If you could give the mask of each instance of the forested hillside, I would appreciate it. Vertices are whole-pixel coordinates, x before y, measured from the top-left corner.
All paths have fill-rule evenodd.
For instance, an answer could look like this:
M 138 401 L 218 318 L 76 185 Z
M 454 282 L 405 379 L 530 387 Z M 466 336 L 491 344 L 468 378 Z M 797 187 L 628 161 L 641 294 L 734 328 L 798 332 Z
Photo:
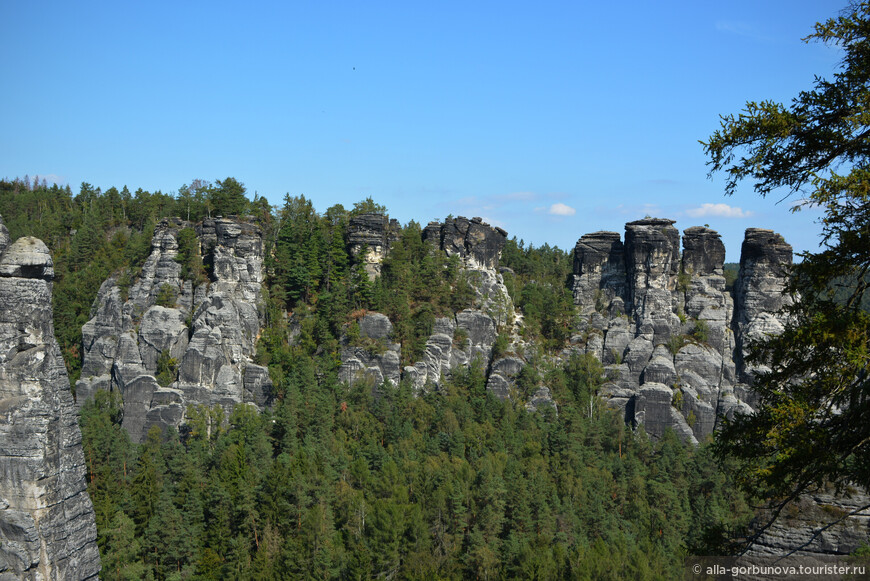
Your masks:
M 522 317 L 521 336 L 529 362 L 517 377 L 517 390 L 526 395 L 545 384 L 558 407 L 533 412 L 515 400 L 501 400 L 486 389 L 485 369 L 477 361 L 444 379 L 438 390 L 418 395 L 409 383 L 374 385 L 338 381 L 342 342 L 379 348 L 358 333 L 358 319 L 372 310 L 389 316 L 404 365 L 419 360 L 437 318 L 475 305 L 476 292 L 459 262 L 424 242 L 421 226 L 412 222 L 401 227 L 373 281 L 348 250 L 348 223 L 352 216 L 386 211 L 370 198 L 349 209 L 334 205 L 321 214 L 307 198 L 287 196 L 280 208 L 270 208 L 265 199 L 247 200 L 243 185 L 231 177 L 213 184 L 197 181 L 172 195 L 82 185 L 80 190 L 16 180 L 0 182 L 0 211 L 13 239 L 26 234 L 42 238 L 53 252 L 55 328 L 73 383 L 81 370 L 81 333 L 101 283 L 113 273 L 125 285 L 133 284 L 149 251 L 151 235 L 162 216 L 178 216 L 193 223 L 208 216 L 247 214 L 264 232 L 267 277 L 256 362 L 268 368 L 272 383 L 269 406 L 260 414 L 251 405 L 239 405 L 228 415 L 219 406 L 190 408 L 181 430 L 151 428 L 142 444 L 133 443 L 121 425 L 123 412 L 118 392 L 97 391 L 95 399 L 79 403 L 90 494 L 95 505 L 104 579 L 228 579 L 509 578 L 670 579 L 679 576 L 685 554 L 717 552 L 753 516 L 747 500 L 718 469 L 706 445 L 688 447 L 669 431 L 655 443 L 596 397 L 605 369 L 591 354 L 561 355 L 575 328 L 575 306 L 566 283 L 572 268 L 569 252 L 509 239 L 501 255 L 504 284 Z M 184 279 L 208 284 L 210 269 L 180 230 L 178 260 Z M 501 354 L 510 348 L 513 321 L 502 323 L 493 349 Z M 163 361 L 168 383 L 175 372 L 170 361 Z

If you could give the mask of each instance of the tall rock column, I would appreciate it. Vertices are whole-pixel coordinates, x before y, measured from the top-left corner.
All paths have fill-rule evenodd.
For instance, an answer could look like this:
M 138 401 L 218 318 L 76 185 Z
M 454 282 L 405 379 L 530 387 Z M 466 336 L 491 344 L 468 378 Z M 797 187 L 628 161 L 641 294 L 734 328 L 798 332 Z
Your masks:
M 747 353 L 750 341 L 762 339 L 766 336 L 780 334 L 783 330 L 783 316 L 779 311 L 791 301 L 784 292 L 792 260 L 792 247 L 786 243 L 782 236 L 770 230 L 757 228 L 748 228 L 741 250 L 740 268 L 735 286 L 736 311 L 735 316 L 735 327 L 737 347 L 735 355 L 739 380 L 750 385 L 760 368 L 747 365 L 744 360 Z
M 581 236 L 574 249 L 573 281 L 572 288 L 575 303 L 584 311 L 610 309 L 612 301 L 618 298 L 620 302 L 624 302 L 626 279 L 624 248 L 618 232 L 601 231 Z M 620 312 L 624 307 L 620 304 L 619 308 Z
M 8 246 L 8 233 L 0 220 L 0 414 L 0 578 L 39 580 L 95 579 L 101 568 L 97 545 L 94 509 L 86 490 L 86 472 L 80 432 L 67 374 L 53 330 L 51 291 L 53 274 L 53 263 L 47 248 L 39 239 L 25 237 Z
M 636 323 L 638 335 L 647 336 L 655 345 L 666 341 L 679 326 L 679 320 L 674 311 L 673 305 L 676 280 L 679 270 L 679 232 L 673 226 L 674 221 L 667 219 L 647 218 L 626 224 L 625 251 L 630 311 Z

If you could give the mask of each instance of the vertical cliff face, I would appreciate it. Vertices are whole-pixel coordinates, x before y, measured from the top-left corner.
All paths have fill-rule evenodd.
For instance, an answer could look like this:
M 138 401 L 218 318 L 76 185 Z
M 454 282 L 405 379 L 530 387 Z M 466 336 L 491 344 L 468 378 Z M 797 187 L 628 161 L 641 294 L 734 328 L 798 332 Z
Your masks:
M 683 253 L 679 252 L 679 234 L 672 221 L 653 218 L 627 223 L 624 245 L 616 232 L 598 232 L 581 237 L 574 250 L 573 294 L 582 320 L 581 333 L 573 338 L 574 349 L 595 355 L 606 365 L 608 380 L 602 392 L 612 405 L 624 409 L 628 421 L 643 424 L 648 432 L 656 436 L 670 427 L 692 443 L 712 433 L 719 419 L 739 409 L 746 411 L 751 403 L 752 370 L 742 364 L 747 341 L 782 329 L 779 311 L 785 299 L 782 293 L 791 259 L 791 248 L 776 234 L 767 230 L 747 229 L 734 298 L 726 289 L 723 270 L 725 250 L 718 233 L 705 227 L 690 227 L 683 233 Z
M 81 377 L 77 384 L 77 400 L 81 404 L 98 389 L 119 390 L 124 402 L 123 425 L 134 440 L 141 440 L 152 425 L 179 427 L 189 404 L 221 405 L 228 410 L 237 403 L 265 404 L 269 388 L 268 371 L 252 362 L 260 326 L 259 309 L 263 279 L 263 247 L 261 230 L 254 224 L 232 218 L 209 219 L 196 226 L 176 218 L 162 221 L 155 230 L 150 254 L 135 281 L 128 288 L 117 274 L 102 285 L 94 304 L 93 317 L 83 328 L 83 365 Z M 209 280 L 197 285 L 183 277 L 178 241 L 184 229 L 196 230 L 196 242 L 203 261 L 210 271 Z
M 72 398 L 67 373 L 54 335 L 51 292 L 54 265 L 46 247 L 39 239 L 24 237 L 10 245 L 7 230 L 0 219 L 0 414 L 0 578 L 59 580 L 96 578 L 100 568 L 93 507 L 86 491 L 86 472 L 76 411 Z
M 423 238 L 442 250 L 449 256 L 457 255 L 468 268 L 476 270 L 497 268 L 499 256 L 507 241 L 507 232 L 500 228 L 491 226 L 478 217 L 470 219 L 460 217 L 446 219 L 444 223 L 434 222 L 429 223 L 423 232 Z
M 363 214 L 351 217 L 348 223 L 348 246 L 351 254 L 356 261 L 361 261 L 368 275 L 372 280 L 380 275 L 382 262 L 388 254 L 391 243 L 397 239 L 400 227 L 396 219 L 390 220 L 387 215 L 373 214 Z
M 754 376 L 759 370 L 744 363 L 744 358 L 748 351 L 750 341 L 762 339 L 768 335 L 781 333 L 783 329 L 782 320 L 775 314 L 790 300 L 783 292 L 786 281 L 786 269 L 792 264 L 792 249 L 781 236 L 771 230 L 752 228 L 746 231 L 746 236 L 742 246 L 740 269 L 735 288 L 735 297 L 740 307 L 735 322 L 738 349 L 734 357 L 738 363 L 740 378 L 742 382 L 751 384 Z

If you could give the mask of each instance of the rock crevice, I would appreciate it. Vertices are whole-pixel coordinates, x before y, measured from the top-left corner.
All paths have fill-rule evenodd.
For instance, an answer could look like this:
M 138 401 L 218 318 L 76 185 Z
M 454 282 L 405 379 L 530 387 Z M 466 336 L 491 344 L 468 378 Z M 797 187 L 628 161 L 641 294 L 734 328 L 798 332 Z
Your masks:
M 96 579 L 100 569 L 94 510 L 86 489 L 86 470 L 77 413 L 70 390 L 69 380 L 54 333 L 51 296 L 53 262 L 46 246 L 37 238 L 25 237 L 10 245 L 7 231 L 0 218 L 0 380 L 0 511 L 0 578 L 38 580 Z

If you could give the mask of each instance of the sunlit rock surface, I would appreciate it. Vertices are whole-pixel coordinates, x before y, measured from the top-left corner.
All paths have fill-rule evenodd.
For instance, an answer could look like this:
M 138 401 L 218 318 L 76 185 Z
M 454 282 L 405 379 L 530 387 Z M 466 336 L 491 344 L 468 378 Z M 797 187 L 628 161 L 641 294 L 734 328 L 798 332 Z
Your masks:
M 46 246 L 39 239 L 24 237 L 10 245 L 7 231 L 0 218 L 0 415 L 0 579 L 53 580 L 95 579 L 100 569 L 94 510 L 86 489 L 86 471 L 77 416 L 65 367 L 54 335 L 51 292 L 54 264 Z

